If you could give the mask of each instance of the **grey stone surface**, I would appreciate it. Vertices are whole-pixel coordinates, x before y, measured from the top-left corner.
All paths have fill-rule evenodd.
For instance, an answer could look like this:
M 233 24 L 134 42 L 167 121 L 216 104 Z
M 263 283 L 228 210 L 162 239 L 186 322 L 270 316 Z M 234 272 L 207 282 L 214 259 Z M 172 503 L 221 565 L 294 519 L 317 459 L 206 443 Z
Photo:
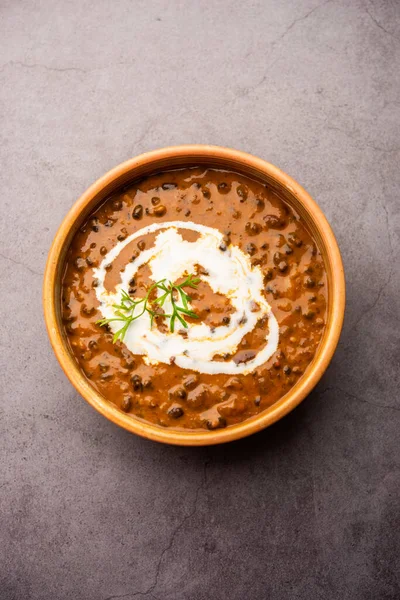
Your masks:
M 0 91 L 1 181 L 0 262 L 1 349 L 0 600 L 102 600 L 139 598 L 165 600 L 399 599 L 400 595 L 399 493 L 400 489 L 399 313 L 400 67 L 400 4 L 398 0 L 199 1 L 3 0 L 0 4 Z M 118 163 L 145 150 L 180 143 L 212 143 L 246 150 L 277 164 L 301 182 L 317 200 L 332 223 L 343 254 L 348 284 L 347 316 L 341 341 L 331 366 L 317 388 L 299 408 L 273 428 L 239 443 L 204 450 L 166 447 L 131 436 L 105 420 L 80 399 L 63 374 L 49 346 L 42 317 L 41 284 L 47 252 L 58 225 L 76 198 L 99 176 Z

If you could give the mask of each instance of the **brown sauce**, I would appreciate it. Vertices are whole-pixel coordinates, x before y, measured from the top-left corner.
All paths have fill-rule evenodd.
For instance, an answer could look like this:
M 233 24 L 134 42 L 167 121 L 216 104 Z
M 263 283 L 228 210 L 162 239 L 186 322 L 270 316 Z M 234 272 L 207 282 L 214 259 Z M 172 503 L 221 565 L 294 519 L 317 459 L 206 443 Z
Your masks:
M 106 200 L 91 216 L 75 236 L 68 252 L 62 291 L 62 313 L 65 329 L 73 355 L 91 384 L 108 400 L 124 411 L 159 426 L 193 429 L 226 427 L 245 420 L 261 412 L 278 400 L 293 387 L 312 361 L 324 331 L 327 307 L 327 280 L 321 253 L 304 223 L 288 204 L 271 189 L 262 184 L 235 173 L 201 168 L 192 168 L 157 174 L 126 186 Z M 252 264 L 260 267 L 264 277 L 264 296 L 271 306 L 280 328 L 279 348 L 266 363 L 245 375 L 210 375 L 183 369 L 174 364 L 147 365 L 141 356 L 132 354 L 122 342 L 113 343 L 112 334 L 96 323 L 102 316 L 96 296 L 93 269 L 118 242 L 147 225 L 175 220 L 193 222 L 220 229 L 227 244 L 234 244 L 250 257 Z M 233 310 L 228 298 L 214 292 L 206 282 L 201 281 L 197 290 L 191 290 L 191 306 L 201 321 L 213 328 L 229 323 Z M 265 344 L 269 321 L 261 319 L 253 330 L 244 336 L 234 355 L 213 357 L 216 361 L 234 360 L 238 365 L 253 359 Z M 124 248 L 107 273 L 105 287 L 112 291 L 121 280 L 121 271 L 129 261 L 154 244 L 157 232 L 135 240 Z M 151 281 L 149 269 L 144 265 L 137 274 L 134 293 L 142 297 Z M 185 229 L 181 235 L 190 242 L 196 241 L 197 233 Z M 155 324 L 160 329 L 169 325 L 163 322 Z M 201 256 L 196 271 L 201 274 Z

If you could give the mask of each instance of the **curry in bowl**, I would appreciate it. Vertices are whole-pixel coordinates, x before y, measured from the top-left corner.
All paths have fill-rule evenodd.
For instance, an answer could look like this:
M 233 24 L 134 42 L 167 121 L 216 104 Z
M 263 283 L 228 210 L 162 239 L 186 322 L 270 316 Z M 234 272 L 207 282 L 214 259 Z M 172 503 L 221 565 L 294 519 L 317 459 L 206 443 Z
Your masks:
M 193 431 L 218 430 L 240 423 L 264 411 L 284 396 L 309 369 L 326 328 L 328 303 L 327 274 L 322 254 L 305 221 L 273 187 L 235 172 L 200 166 L 165 171 L 130 182 L 111 194 L 89 217 L 75 234 L 67 253 L 61 289 L 61 311 L 63 326 L 73 356 L 90 384 L 107 400 L 133 417 L 160 427 Z

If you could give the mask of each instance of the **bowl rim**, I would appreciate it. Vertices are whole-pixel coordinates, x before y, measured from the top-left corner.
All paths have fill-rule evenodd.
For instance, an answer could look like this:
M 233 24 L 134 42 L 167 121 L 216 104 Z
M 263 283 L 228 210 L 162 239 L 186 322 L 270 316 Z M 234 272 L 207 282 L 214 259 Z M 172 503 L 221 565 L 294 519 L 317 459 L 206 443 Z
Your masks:
M 51 345 L 56 356 L 68 379 L 84 399 L 100 413 L 114 423 L 131 432 L 151 440 L 175 445 L 192 446 L 212 445 L 236 440 L 257 432 L 273 424 L 295 408 L 312 390 L 325 372 L 338 343 L 343 323 L 345 306 L 345 282 L 343 265 L 338 245 L 332 230 L 321 209 L 306 191 L 294 179 L 272 164 L 245 152 L 219 146 L 205 145 L 180 145 L 153 150 L 119 164 L 94 182 L 73 205 L 63 220 L 56 234 L 50 249 L 45 269 L 43 285 L 43 304 L 45 321 Z M 230 164 L 229 168 L 241 170 L 251 169 L 266 175 L 296 198 L 308 215 L 321 238 L 324 248 L 319 248 L 328 262 L 332 275 L 329 291 L 331 307 L 325 332 L 313 361 L 299 381 L 282 398 L 259 414 L 228 428 L 212 431 L 193 431 L 163 428 L 140 420 L 123 412 L 99 394 L 84 376 L 66 345 L 57 316 L 56 288 L 61 259 L 72 228 L 79 219 L 83 211 L 100 192 L 123 176 L 144 167 L 175 159 L 189 160 L 193 164 L 198 159 L 208 159 L 216 159 Z

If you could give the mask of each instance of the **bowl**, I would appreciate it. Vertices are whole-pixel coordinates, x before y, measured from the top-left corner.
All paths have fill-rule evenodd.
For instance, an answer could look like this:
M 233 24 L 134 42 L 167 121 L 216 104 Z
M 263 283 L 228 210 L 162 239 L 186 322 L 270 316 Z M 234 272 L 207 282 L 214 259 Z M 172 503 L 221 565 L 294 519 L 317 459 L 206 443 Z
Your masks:
M 152 440 L 171 444 L 193 446 L 217 444 L 239 439 L 262 430 L 280 419 L 295 408 L 310 392 L 318 382 L 327 368 L 338 342 L 343 322 L 345 303 L 345 284 L 343 267 L 339 249 L 332 230 L 320 208 L 310 196 L 295 180 L 273 165 L 249 154 L 231 149 L 206 145 L 185 145 L 152 151 L 129 160 L 111 170 L 93 184 L 73 206 L 62 222 L 50 249 L 44 277 L 43 299 L 45 320 L 50 341 L 56 356 L 69 380 L 86 401 L 109 420 L 131 432 Z M 62 327 L 60 293 L 65 256 L 74 234 L 96 206 L 112 192 L 129 181 L 160 171 L 202 164 L 217 168 L 232 170 L 264 182 L 279 192 L 284 198 L 302 217 L 317 242 L 326 266 L 328 285 L 328 314 L 325 332 L 312 362 L 295 386 L 278 401 L 261 413 L 245 421 L 227 428 L 214 431 L 190 431 L 169 429 L 146 423 L 131 415 L 124 413 L 98 393 L 81 372 L 71 353 Z

